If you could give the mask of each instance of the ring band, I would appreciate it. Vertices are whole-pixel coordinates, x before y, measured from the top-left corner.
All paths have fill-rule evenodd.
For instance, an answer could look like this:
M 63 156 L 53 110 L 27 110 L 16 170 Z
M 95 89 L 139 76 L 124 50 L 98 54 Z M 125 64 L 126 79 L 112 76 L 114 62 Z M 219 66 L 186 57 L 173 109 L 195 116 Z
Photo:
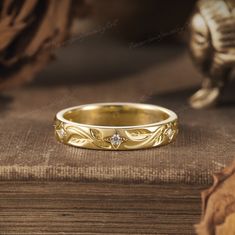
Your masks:
M 148 104 L 128 103 L 98 103 L 96 104 L 89 104 L 65 109 L 57 113 L 55 120 L 55 133 L 57 140 L 65 144 L 90 149 L 115 150 L 132 150 L 149 148 L 168 144 L 174 140 L 178 132 L 178 119 L 176 114 L 172 111 L 162 107 Z

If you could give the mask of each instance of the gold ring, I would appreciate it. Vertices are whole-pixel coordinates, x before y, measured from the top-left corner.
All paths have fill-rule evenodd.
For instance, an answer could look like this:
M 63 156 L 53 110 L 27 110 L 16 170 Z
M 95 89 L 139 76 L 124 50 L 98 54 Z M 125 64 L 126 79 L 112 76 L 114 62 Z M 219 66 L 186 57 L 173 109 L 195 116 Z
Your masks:
M 126 103 L 99 103 L 95 104 L 89 104 L 65 109 L 57 113 L 55 120 L 55 133 L 57 140 L 65 144 L 90 149 L 115 150 L 131 150 L 142 149 L 164 145 L 173 141 L 177 135 L 178 131 L 178 119 L 176 114 L 170 110 L 162 107 L 148 104 Z

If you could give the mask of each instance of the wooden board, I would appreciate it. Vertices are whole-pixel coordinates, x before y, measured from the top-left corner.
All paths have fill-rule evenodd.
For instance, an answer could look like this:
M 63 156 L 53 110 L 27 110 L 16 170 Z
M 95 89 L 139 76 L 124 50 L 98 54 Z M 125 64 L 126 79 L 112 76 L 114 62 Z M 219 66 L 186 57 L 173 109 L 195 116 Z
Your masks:
M 200 193 L 201 187 L 180 185 L 134 185 L 90 184 L 54 182 L 46 182 L 42 183 L 34 182 L 0 182 L 0 234 L 8 235 L 13 234 L 89 234 L 150 234 L 169 235 L 173 234 L 186 235 L 194 234 L 193 224 L 198 223 L 200 216 Z

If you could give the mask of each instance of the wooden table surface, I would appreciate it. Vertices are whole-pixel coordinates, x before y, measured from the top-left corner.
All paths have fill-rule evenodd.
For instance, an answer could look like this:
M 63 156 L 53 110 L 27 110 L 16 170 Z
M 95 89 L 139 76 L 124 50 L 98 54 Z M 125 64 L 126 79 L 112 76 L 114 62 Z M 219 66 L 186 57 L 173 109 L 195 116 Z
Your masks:
M 199 222 L 201 210 L 199 192 L 202 188 L 179 185 L 136 185 L 102 184 L 93 184 L 46 182 L 40 184 L 33 182 L 0 182 L 0 234 L 8 235 L 17 234 L 31 235 L 32 234 L 64 234 L 68 235 L 77 234 L 131 234 L 186 235 L 194 234 L 194 224 Z

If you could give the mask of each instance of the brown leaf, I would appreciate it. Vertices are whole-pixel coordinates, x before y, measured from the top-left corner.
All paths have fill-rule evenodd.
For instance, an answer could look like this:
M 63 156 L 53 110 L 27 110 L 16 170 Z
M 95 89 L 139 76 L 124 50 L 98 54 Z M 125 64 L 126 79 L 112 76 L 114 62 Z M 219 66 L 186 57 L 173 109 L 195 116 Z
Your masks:
M 4 89 L 11 86 L 17 85 L 34 77 L 43 67 L 47 65 L 51 58 L 55 49 L 64 43 L 70 32 L 70 27 L 74 18 L 73 9 L 77 1 L 71 0 L 50 0 L 46 1 L 40 0 L 27 0 L 23 1 L 15 0 L 4 0 L 0 8 L 0 86 L 0 90 Z
M 234 235 L 235 233 L 235 213 L 234 213 L 230 215 L 226 218 L 226 219 L 225 223 L 221 225 L 217 226 L 216 231 L 216 235 Z
M 218 233 L 217 228 L 226 222 L 227 218 L 232 214 L 235 213 L 235 161 L 230 167 L 226 168 L 220 173 L 214 176 L 214 184 L 211 188 L 207 190 L 202 193 L 203 209 L 202 218 L 200 224 L 196 226 L 197 234 L 200 235 L 221 235 Z M 235 230 L 234 232 L 229 234 L 235 234 Z M 231 233 L 233 228 L 231 227 Z

